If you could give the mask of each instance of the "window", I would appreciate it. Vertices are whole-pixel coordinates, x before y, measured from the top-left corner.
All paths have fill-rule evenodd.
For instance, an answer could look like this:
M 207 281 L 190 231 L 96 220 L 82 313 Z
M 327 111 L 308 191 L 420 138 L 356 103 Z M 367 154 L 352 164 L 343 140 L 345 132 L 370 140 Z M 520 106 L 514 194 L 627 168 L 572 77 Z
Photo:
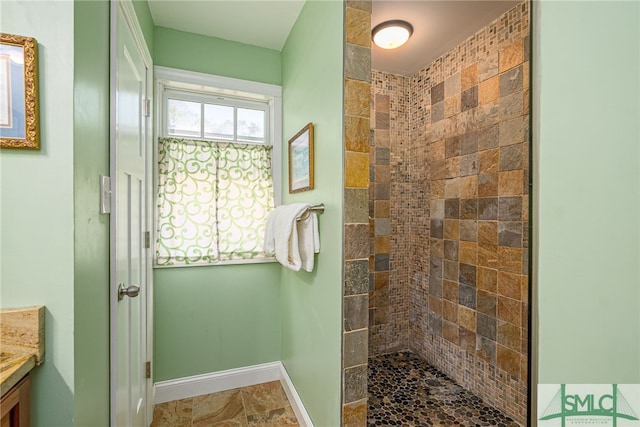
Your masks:
M 268 125 L 268 102 L 244 101 L 237 99 L 197 95 L 189 92 L 167 91 L 165 95 L 166 101 L 166 123 L 165 136 L 187 137 L 219 141 L 228 141 L 263 144 L 267 143 Z
M 279 122 L 280 88 L 265 84 L 268 93 L 244 91 L 243 83 L 253 83 L 164 69 L 156 67 L 156 77 L 171 74 L 172 79 L 158 79 L 158 94 L 162 94 L 159 109 L 162 118 L 158 131 L 156 190 L 156 266 L 178 266 L 268 261 L 262 250 L 266 219 L 278 198 L 273 188 L 279 188 L 279 167 L 280 153 Z M 206 79 L 209 85 L 189 83 L 195 78 Z

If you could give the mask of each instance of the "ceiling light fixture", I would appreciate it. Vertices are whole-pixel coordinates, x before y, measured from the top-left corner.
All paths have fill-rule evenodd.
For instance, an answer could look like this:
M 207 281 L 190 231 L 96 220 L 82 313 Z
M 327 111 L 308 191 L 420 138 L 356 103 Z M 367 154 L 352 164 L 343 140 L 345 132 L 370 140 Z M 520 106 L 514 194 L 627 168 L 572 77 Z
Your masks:
M 412 25 L 405 21 L 399 20 L 389 20 L 381 23 L 375 26 L 372 31 L 372 39 L 376 45 L 384 49 L 394 49 L 399 47 L 405 43 L 413 33 L 413 29 Z

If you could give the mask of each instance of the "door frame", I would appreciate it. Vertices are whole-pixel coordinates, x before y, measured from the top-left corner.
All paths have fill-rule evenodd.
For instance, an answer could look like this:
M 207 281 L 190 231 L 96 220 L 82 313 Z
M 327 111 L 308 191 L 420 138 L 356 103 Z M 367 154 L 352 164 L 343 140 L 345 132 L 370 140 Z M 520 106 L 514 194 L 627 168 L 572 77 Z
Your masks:
M 110 247 L 110 269 L 109 290 L 110 320 L 110 367 L 109 371 L 110 393 L 110 425 L 115 426 L 116 416 L 116 381 L 114 365 L 116 359 L 116 317 L 117 289 L 115 265 L 115 258 L 116 238 L 115 233 L 116 223 L 114 190 L 116 173 L 116 79 L 117 70 L 116 53 L 117 46 L 116 41 L 118 19 L 118 8 L 122 13 L 127 25 L 130 29 L 134 41 L 144 61 L 146 69 L 146 84 L 145 91 L 149 107 L 149 111 L 144 124 L 145 129 L 144 133 L 146 156 L 145 163 L 146 194 L 145 207 L 146 211 L 145 220 L 145 227 L 147 231 L 151 232 L 153 224 L 152 188 L 153 184 L 153 145 L 152 141 L 153 127 L 153 62 L 131 0 L 110 0 L 110 87 L 109 91 L 110 109 L 110 136 L 110 175 L 112 179 L 111 184 Z M 153 289 L 152 248 L 147 248 L 146 271 L 147 283 L 141 285 L 144 290 L 144 303 L 146 307 L 145 341 L 144 351 L 146 360 L 151 362 L 151 377 L 146 382 L 146 422 L 150 423 L 152 418 L 154 394 L 153 383 L 153 351 Z

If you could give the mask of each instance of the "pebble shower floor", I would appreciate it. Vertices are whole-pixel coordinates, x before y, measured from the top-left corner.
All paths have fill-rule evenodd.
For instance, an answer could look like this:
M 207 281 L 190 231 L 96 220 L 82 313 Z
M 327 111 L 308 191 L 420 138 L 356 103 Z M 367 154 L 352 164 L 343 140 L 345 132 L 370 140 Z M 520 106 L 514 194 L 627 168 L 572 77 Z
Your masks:
M 369 427 L 378 426 L 453 426 L 476 427 L 492 426 L 505 427 L 520 427 L 520 425 L 494 408 L 486 405 L 480 398 L 462 388 L 446 376 L 409 351 L 370 357 L 368 379 L 369 397 L 367 422 Z

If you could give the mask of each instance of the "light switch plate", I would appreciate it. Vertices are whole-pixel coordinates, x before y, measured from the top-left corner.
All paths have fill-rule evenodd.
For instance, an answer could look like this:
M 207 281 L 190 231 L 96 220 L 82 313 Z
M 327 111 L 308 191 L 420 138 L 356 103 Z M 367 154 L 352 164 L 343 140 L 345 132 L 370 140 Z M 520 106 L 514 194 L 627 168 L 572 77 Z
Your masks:
M 111 212 L 111 182 L 109 176 L 104 176 L 100 175 L 100 214 L 107 214 Z

